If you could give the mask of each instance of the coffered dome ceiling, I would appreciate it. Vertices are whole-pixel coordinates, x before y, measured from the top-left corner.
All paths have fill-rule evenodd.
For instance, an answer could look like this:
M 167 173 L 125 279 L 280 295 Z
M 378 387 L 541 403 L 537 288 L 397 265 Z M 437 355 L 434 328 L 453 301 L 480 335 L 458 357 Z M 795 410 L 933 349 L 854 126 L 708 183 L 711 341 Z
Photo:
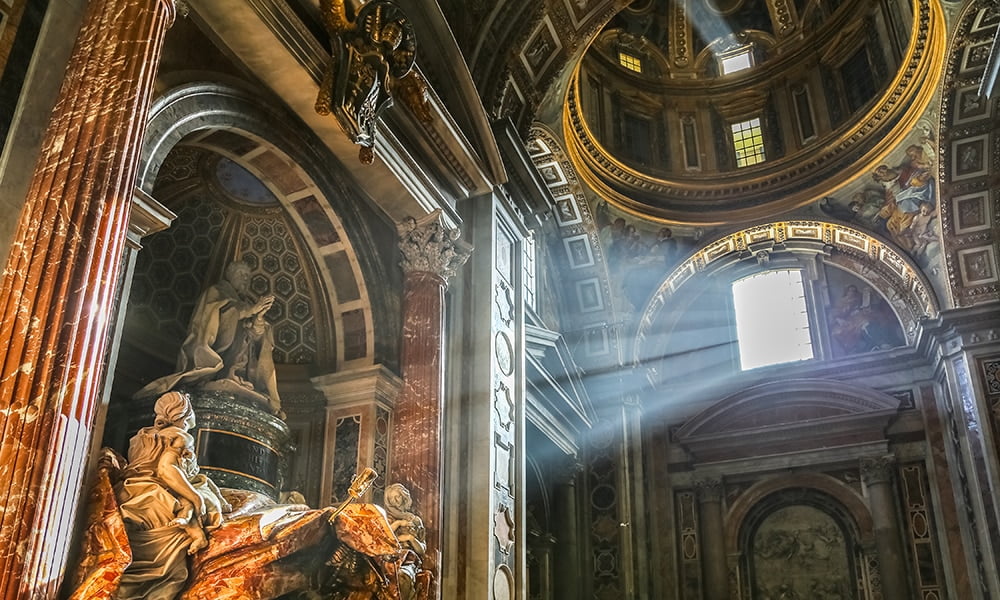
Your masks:
M 909 132 L 933 95 L 944 52 L 944 20 L 937 2 L 890 0 L 642 0 L 621 11 L 596 36 L 570 77 L 562 119 L 570 155 L 583 180 L 608 201 L 627 212 L 667 222 L 707 225 L 760 218 L 799 207 L 865 173 Z

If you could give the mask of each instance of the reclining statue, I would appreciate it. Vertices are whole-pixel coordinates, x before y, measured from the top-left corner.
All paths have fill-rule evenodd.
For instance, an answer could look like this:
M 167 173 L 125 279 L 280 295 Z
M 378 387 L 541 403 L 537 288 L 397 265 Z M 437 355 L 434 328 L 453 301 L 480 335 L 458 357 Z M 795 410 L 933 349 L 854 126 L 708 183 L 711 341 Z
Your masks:
M 356 477 L 342 506 L 313 509 L 303 505 L 279 505 L 261 495 L 247 491 L 221 490 L 199 470 L 189 429 L 194 426 L 194 413 L 186 393 L 169 391 L 155 402 L 155 425 L 141 429 L 130 441 L 128 462 L 112 450 L 103 449 L 97 480 L 90 494 L 91 506 L 81 559 L 70 598 L 74 600 L 177 600 L 269 600 L 295 592 L 333 599 L 411 600 L 417 597 L 413 553 L 403 549 L 381 506 L 354 503 L 376 477 L 370 469 Z

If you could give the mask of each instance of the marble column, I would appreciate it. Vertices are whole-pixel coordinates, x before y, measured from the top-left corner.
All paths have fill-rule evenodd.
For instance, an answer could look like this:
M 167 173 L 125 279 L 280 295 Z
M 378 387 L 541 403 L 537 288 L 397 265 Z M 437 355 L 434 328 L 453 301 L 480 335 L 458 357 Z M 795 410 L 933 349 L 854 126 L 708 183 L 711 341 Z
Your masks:
M 556 540 L 557 546 L 554 558 L 555 573 L 560 575 L 554 591 L 556 600 L 576 600 L 582 596 L 579 577 L 562 576 L 571 573 L 583 573 L 585 567 L 580 558 L 579 533 L 580 526 L 576 480 L 583 471 L 583 465 L 574 461 L 569 464 L 563 480 L 556 484 L 555 497 Z
M 530 583 L 529 588 L 537 594 L 537 598 L 548 600 L 555 598 L 554 590 L 565 584 L 565 579 L 571 579 L 571 577 L 559 577 L 560 571 L 554 569 L 553 560 L 553 554 L 557 555 L 560 550 L 557 546 L 557 541 L 555 537 L 547 533 L 542 532 L 536 533 L 528 533 L 529 544 L 536 567 L 535 574 L 538 578 L 538 582 Z
M 470 248 L 458 240 L 460 230 L 445 228 L 438 210 L 418 220 L 409 218 L 399 226 L 404 282 L 402 309 L 403 321 L 401 352 L 402 388 L 396 405 L 391 464 L 391 481 L 401 483 L 408 488 L 416 506 L 415 511 L 423 517 L 426 529 L 427 547 L 423 566 L 432 572 L 436 582 L 440 577 L 442 452 L 441 448 L 443 369 L 444 296 L 448 281 L 469 256 Z M 435 596 L 440 587 L 435 583 Z
M 33 598 L 54 597 L 63 575 L 95 411 L 99 403 L 116 288 L 122 268 L 134 179 L 163 36 L 175 16 L 172 0 L 90 0 L 44 140 L 3 274 L 0 346 L 6 349 L 0 380 L 0 410 L 3 432 L 0 442 L 0 493 L 5 499 L 0 530 L 0 594 L 1 598 Z
M 861 459 L 860 470 L 874 525 L 875 541 L 878 554 L 881 579 L 884 600 L 904 600 L 911 597 L 908 591 L 906 564 L 893 485 L 895 470 L 895 458 L 891 456 Z
M 724 512 L 722 503 L 723 485 L 721 479 L 707 479 L 695 483 L 700 506 L 699 511 L 701 526 L 702 563 L 705 577 L 704 586 L 706 600 L 729 600 L 729 578 L 724 529 Z

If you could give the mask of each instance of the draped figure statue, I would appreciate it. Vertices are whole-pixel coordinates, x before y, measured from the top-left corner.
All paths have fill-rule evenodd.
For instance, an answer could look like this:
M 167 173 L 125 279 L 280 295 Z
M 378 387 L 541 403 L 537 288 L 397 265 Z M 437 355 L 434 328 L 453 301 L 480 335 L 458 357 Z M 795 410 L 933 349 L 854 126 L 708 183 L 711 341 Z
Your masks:
M 273 414 L 281 416 L 281 403 L 277 388 L 273 358 L 273 336 L 270 324 L 263 318 L 274 302 L 274 296 L 253 297 L 249 290 L 251 271 L 245 262 L 233 262 L 226 267 L 223 281 L 211 286 L 201 294 L 194 309 L 186 337 L 178 354 L 176 372 L 152 381 L 133 396 L 138 399 L 155 397 L 168 391 L 184 387 L 230 392 L 236 396 L 268 407 Z

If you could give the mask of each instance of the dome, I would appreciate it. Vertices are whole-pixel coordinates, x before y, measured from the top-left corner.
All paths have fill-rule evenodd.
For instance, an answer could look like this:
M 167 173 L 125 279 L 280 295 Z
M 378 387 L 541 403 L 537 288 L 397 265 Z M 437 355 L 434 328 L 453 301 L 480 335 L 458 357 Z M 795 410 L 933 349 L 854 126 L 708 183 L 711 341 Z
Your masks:
M 711 224 L 760 218 L 797 207 L 853 178 L 909 130 L 932 96 L 943 45 L 941 18 L 929 4 L 851 0 L 801 0 L 782 2 L 759 0 L 646 0 L 620 11 L 595 38 L 573 73 L 563 113 L 570 154 L 584 179 L 598 194 L 625 211 L 667 222 Z

